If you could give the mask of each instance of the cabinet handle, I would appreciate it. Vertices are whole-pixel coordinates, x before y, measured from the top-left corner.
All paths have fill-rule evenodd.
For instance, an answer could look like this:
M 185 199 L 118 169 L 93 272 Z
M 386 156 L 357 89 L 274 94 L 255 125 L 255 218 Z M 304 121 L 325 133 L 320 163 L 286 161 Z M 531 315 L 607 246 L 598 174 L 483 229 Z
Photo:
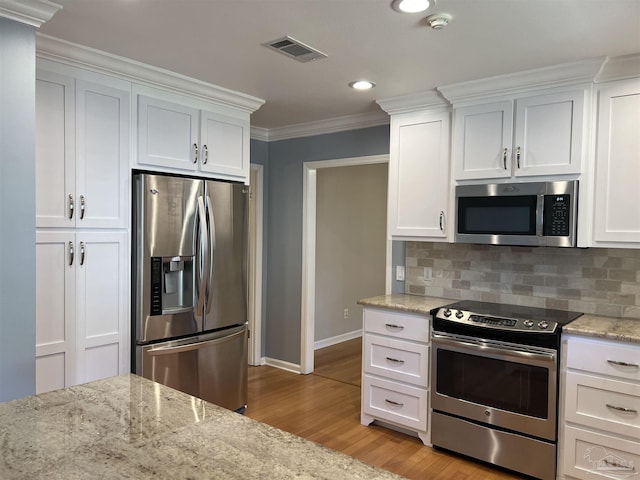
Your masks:
M 636 468 L 632 465 L 626 465 L 622 463 L 610 460 L 604 457 L 603 462 L 610 467 L 614 467 L 618 469 L 630 472 L 634 472 Z
M 519 146 L 518 146 L 516 150 L 516 160 L 517 168 L 520 168 L 521 149 Z
M 640 365 L 621 361 L 609 360 L 607 360 L 608 363 L 612 365 L 627 367 L 638 368 L 640 368 Z
M 632 413 L 637 414 L 639 410 L 623 407 L 621 407 L 613 405 L 607 403 L 606 406 L 607 407 L 613 410 L 614 410 L 625 413 Z
M 444 234 L 445 228 L 445 216 L 444 211 L 441 211 L 439 217 L 439 227 L 442 233 L 443 232 Z
M 69 266 L 72 266 L 74 261 L 74 247 L 73 242 L 69 241 L 68 244 L 69 264 Z
M 385 399 L 385 402 L 391 405 L 399 407 L 403 407 L 404 404 L 400 402 L 392 401 L 394 400 Z
M 207 164 L 208 158 L 208 148 L 206 144 L 202 146 L 203 152 L 203 164 Z
M 396 359 L 391 357 L 386 357 L 386 360 L 394 363 L 403 364 L 405 363 L 405 361 L 400 359 Z
M 503 165 L 505 170 L 507 170 L 507 163 L 508 149 L 506 148 L 504 148 L 503 153 Z
M 80 195 L 80 219 L 81 221 L 84 217 L 85 213 L 85 199 L 84 195 Z
M 384 325 L 389 328 L 394 329 L 400 330 L 404 329 L 404 326 L 395 324 L 391 324 L 387 323 Z
M 198 160 L 198 147 L 196 143 L 194 143 L 192 147 L 193 153 L 193 163 L 196 164 Z
M 74 210 L 74 201 L 73 196 L 74 195 L 70 194 L 68 196 L 68 218 L 71 219 L 73 218 Z
M 80 264 L 81 266 L 84 265 L 85 257 L 85 246 L 84 242 L 80 242 Z

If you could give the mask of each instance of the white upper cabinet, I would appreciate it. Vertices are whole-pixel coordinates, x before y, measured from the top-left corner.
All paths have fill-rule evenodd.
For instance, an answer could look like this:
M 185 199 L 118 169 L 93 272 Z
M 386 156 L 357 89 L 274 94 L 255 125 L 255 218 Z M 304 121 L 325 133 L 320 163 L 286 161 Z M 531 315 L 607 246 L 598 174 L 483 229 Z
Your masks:
M 586 116 L 585 111 L 589 97 L 589 86 L 557 91 L 538 95 L 524 96 L 513 99 L 454 108 L 455 121 L 453 147 L 454 180 L 497 179 L 502 178 L 567 174 L 577 174 L 581 173 Z
M 191 100 L 173 97 L 169 100 L 157 97 L 168 97 L 163 93 L 157 91 L 156 95 L 137 94 L 137 134 L 138 150 L 137 163 L 140 168 L 147 169 L 157 168 L 204 174 L 208 176 L 248 182 L 249 166 L 249 149 L 250 135 L 249 113 L 238 111 L 221 112 L 213 111 L 214 105 L 201 105 L 211 109 L 201 108 Z
M 96 82 L 79 79 L 38 68 L 36 82 L 36 226 L 62 228 L 126 228 L 129 157 L 129 91 Z
M 598 88 L 598 110 L 597 123 L 594 207 L 594 230 L 593 234 L 594 246 L 602 246 L 640 248 L 640 160 L 640 78 L 602 83 Z

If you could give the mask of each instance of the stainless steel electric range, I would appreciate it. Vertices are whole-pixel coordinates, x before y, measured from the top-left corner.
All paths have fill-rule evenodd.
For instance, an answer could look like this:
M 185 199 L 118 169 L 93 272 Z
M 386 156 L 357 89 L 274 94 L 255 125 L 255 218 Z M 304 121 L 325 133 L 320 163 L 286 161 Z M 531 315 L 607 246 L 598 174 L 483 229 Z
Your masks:
M 562 326 L 579 317 L 581 313 L 529 307 L 470 301 L 461 301 L 431 311 L 433 318 L 432 349 L 432 445 L 459 453 L 530 476 L 546 480 L 556 479 L 557 420 L 559 365 Z

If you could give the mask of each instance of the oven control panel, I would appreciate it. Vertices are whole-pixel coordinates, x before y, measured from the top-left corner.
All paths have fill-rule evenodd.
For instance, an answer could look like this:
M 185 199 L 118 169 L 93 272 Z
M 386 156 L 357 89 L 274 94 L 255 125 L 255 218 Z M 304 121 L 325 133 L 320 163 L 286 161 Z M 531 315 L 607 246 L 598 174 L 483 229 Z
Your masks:
M 436 315 L 438 319 L 452 322 L 480 327 L 524 332 L 547 333 L 551 334 L 556 332 L 558 325 L 556 322 L 548 321 L 535 321 L 528 319 L 501 317 L 476 313 L 469 311 L 444 307 L 439 309 Z

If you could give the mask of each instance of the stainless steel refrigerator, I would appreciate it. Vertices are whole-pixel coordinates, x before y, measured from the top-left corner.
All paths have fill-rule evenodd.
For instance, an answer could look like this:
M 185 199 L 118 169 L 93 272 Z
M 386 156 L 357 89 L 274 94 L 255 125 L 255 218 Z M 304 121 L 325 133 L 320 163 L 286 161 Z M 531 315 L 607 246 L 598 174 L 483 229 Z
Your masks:
M 134 173 L 133 179 L 132 304 L 132 372 L 235 411 L 245 411 L 247 392 L 247 287 L 246 270 L 247 216 L 248 205 L 244 185 L 159 174 Z

